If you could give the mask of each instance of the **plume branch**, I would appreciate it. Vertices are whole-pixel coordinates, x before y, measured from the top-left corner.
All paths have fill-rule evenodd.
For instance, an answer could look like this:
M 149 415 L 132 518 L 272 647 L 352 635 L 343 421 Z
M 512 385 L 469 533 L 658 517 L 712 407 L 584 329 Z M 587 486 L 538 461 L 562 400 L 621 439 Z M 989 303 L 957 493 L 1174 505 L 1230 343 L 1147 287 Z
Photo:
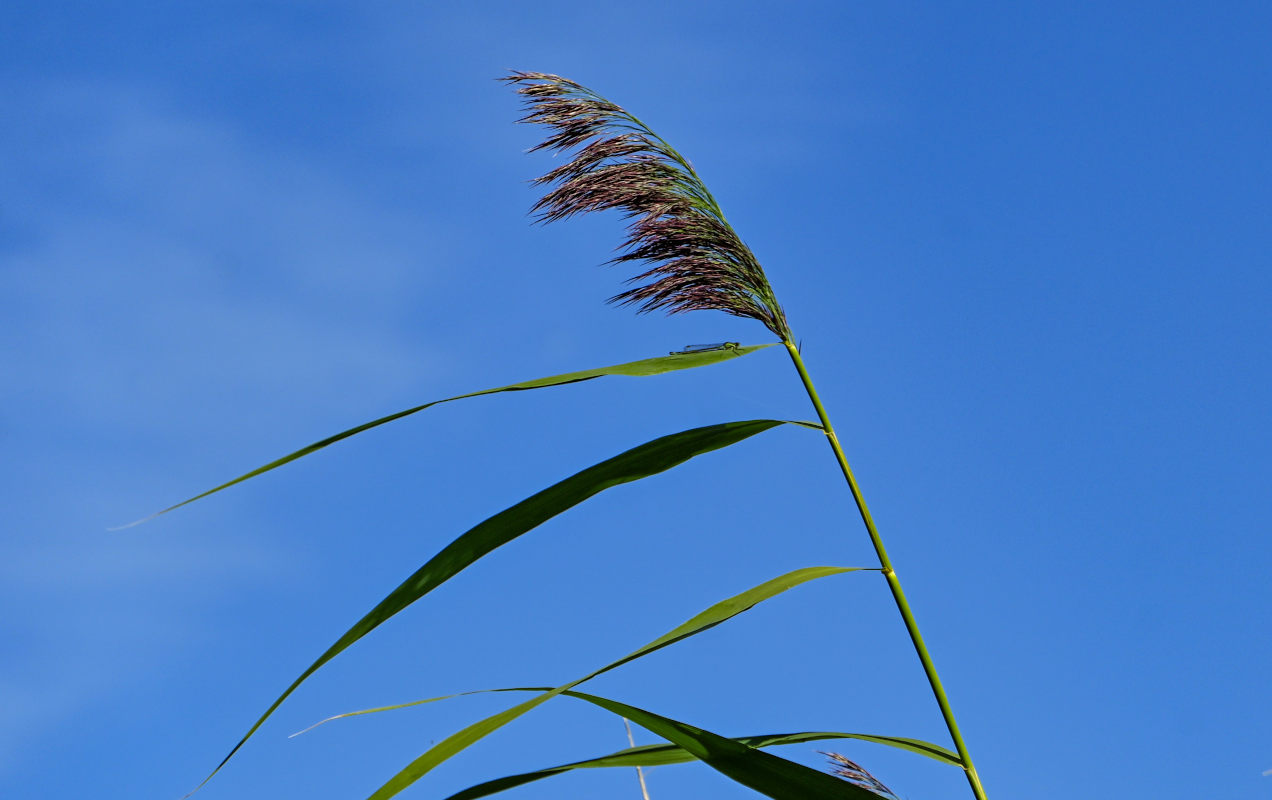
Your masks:
M 899 800 L 897 795 L 862 766 L 839 753 L 819 751 L 829 759 L 831 766 L 831 770 L 834 774 L 859 787 L 872 792 L 890 800 Z

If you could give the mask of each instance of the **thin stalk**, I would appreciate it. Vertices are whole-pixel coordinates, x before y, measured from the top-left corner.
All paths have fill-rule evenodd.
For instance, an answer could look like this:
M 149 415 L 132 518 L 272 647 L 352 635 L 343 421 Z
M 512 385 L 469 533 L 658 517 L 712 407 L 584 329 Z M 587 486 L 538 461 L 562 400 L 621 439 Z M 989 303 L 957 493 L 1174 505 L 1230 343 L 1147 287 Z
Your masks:
M 796 345 L 787 338 L 784 343 L 819 418 L 827 439 L 850 489 L 877 555 L 882 571 L 940 709 L 950 735 L 963 765 L 968 782 L 977 800 L 988 800 L 968 750 L 961 735 L 950 704 L 931 657 L 923 640 L 917 624 L 873 519 L 834 430 L 826 410 L 822 404 Z
M 648 792 L 642 768 L 638 765 L 636 769 L 643 799 L 644 800 L 650 800 L 650 796 Z M 630 721 L 624 717 L 623 720 L 625 726 L 627 738 L 629 742 L 629 746 L 633 748 L 635 747 Z

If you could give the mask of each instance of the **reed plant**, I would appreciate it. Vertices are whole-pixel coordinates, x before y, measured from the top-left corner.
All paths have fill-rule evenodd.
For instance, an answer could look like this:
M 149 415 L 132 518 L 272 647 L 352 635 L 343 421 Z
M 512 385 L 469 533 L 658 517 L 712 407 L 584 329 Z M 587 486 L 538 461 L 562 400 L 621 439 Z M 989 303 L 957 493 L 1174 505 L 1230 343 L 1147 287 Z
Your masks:
M 543 223 L 594 212 L 615 211 L 626 220 L 626 236 L 611 263 L 634 268 L 627 288 L 610 300 L 646 312 L 720 311 L 759 322 L 778 341 L 747 346 L 734 342 L 690 347 L 659 357 L 525 381 L 421 404 L 330 436 L 157 513 L 162 514 L 279 467 L 342 440 L 443 403 L 489 394 L 564 385 L 609 376 L 643 377 L 732 361 L 771 345 L 784 348 L 816 414 L 816 421 L 761 419 L 726 422 L 678 432 L 652 440 L 585 469 L 484 520 L 440 550 L 334 642 L 278 696 L 199 786 L 221 770 L 302 682 L 365 635 L 490 552 L 604 490 L 669 470 L 691 459 L 785 425 L 804 426 L 824 436 L 878 559 L 877 567 L 807 567 L 772 578 L 708 608 L 644 646 L 581 677 L 559 685 L 476 690 L 506 693 L 529 693 L 530 697 L 447 737 L 401 769 L 370 796 L 374 800 L 393 797 L 447 759 L 535 707 L 561 696 L 586 702 L 643 727 L 665 741 L 525 773 L 490 779 L 450 796 L 449 800 L 471 800 L 578 769 L 651 766 L 700 760 L 732 780 L 778 800 L 896 797 L 886 786 L 858 764 L 839 754 L 831 754 L 833 772 L 824 772 L 772 755 L 766 747 L 818 741 L 857 740 L 892 746 L 961 769 L 975 798 L 985 800 L 985 792 L 905 593 L 784 312 L 759 261 L 730 224 L 717 201 L 688 160 L 632 113 L 576 82 L 546 73 L 515 72 L 503 78 L 522 98 L 526 111 L 520 121 L 546 129 L 546 137 L 532 149 L 566 153 L 568 161 L 534 181 L 545 191 L 533 209 Z M 612 699 L 579 691 L 582 683 L 655 651 L 682 642 L 802 583 L 852 572 L 878 572 L 899 613 L 949 733 L 953 749 L 912 738 L 849 732 L 806 731 L 730 737 Z M 449 695 L 337 715 L 331 719 L 391 710 L 458 697 Z

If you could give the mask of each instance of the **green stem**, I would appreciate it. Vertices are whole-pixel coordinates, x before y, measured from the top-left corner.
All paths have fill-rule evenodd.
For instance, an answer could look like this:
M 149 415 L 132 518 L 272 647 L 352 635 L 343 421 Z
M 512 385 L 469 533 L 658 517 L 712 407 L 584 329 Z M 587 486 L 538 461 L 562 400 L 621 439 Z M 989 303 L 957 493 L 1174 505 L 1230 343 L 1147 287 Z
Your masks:
M 946 694 L 887 552 L 825 409 L 821 402 L 797 347 L 789 340 L 784 343 L 799 374 L 810 399 L 815 408 L 828 441 L 850 489 L 880 563 L 881 569 L 925 673 L 964 768 L 968 782 L 977 800 L 986 800 L 986 795 L 970 755 L 962 737 Z

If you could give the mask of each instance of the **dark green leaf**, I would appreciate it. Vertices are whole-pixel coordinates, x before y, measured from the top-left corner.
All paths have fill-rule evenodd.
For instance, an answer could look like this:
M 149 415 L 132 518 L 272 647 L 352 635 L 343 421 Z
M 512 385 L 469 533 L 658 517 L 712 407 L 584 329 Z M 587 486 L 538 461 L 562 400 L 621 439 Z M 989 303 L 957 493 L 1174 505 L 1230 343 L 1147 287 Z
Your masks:
M 742 741 L 732 740 L 714 733 L 613 700 L 576 691 L 564 691 L 564 695 L 584 700 L 632 721 L 674 744 L 695 760 L 700 760 L 735 781 L 777 800 L 878 800 L 878 795 L 822 772 L 763 752 Z M 538 692 L 551 691 L 551 687 L 519 687 L 487 691 L 517 691 Z M 432 698 L 425 701 L 365 711 L 361 713 L 398 708 L 447 698 Z M 878 736 L 880 743 L 889 744 L 898 740 Z M 906 748 L 929 755 L 937 756 L 923 748 Z M 927 744 L 910 740 L 921 745 Z
M 628 768 L 661 766 L 696 761 L 696 757 L 680 746 L 671 744 L 641 746 L 623 750 L 609 755 L 521 774 L 503 777 L 473 786 L 450 796 L 445 800 L 475 800 L 528 783 L 578 769 L 622 767 Z M 758 748 L 837 739 L 855 739 L 892 746 L 929 756 L 944 763 L 959 766 L 958 755 L 942 747 L 915 739 L 865 734 L 830 732 L 802 732 L 738 737 L 732 741 L 754 748 Z
M 578 692 L 569 692 L 570 696 L 585 700 L 633 722 L 679 746 L 693 756 L 735 781 L 776 800 L 879 800 L 878 795 L 821 771 L 778 757 L 703 729 L 616 701 Z
M 551 518 L 608 488 L 634 481 L 668 470 L 698 455 L 725 447 L 785 423 L 778 420 L 748 420 L 696 428 L 656 439 L 584 470 L 526 499 L 480 523 L 450 543 L 392 592 L 332 645 L 279 696 L 200 786 L 215 775 L 295 689 L 318 669 L 367 633 L 486 554 L 529 531 Z
M 215 487 L 134 522 L 112 529 L 119 530 L 137 525 L 296 460 L 344 439 L 443 403 L 490 394 L 548 387 L 580 382 L 604 376 L 651 376 L 673 371 L 715 364 L 748 354 L 773 344 L 739 347 L 727 347 L 709 351 L 678 353 L 616 365 L 557 375 L 469 393 L 425 403 L 354 427 L 316 442 Z

